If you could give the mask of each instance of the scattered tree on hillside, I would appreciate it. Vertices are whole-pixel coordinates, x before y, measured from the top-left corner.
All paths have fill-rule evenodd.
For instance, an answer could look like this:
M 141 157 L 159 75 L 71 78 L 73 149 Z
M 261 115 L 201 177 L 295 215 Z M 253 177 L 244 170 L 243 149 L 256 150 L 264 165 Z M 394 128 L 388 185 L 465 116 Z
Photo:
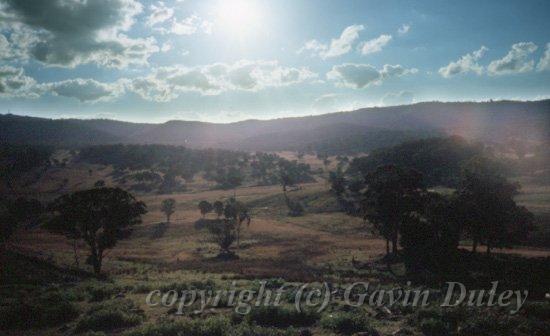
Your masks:
M 396 255 L 399 233 L 403 222 L 421 207 L 421 197 L 424 190 L 422 183 L 422 176 L 414 171 L 400 168 L 390 165 L 380 167 L 373 172 L 366 175 L 365 178 L 366 191 L 364 193 L 363 205 L 365 210 L 365 218 L 372 222 L 381 234 L 386 240 L 386 251 L 388 255 L 390 251 L 389 244 L 392 243 L 392 252 Z
M 494 247 L 500 248 L 509 247 L 519 239 L 524 238 L 533 227 L 533 216 L 525 208 L 517 206 L 513 198 L 518 194 L 518 185 L 510 183 L 503 177 L 495 172 L 482 161 L 476 160 L 469 163 L 465 169 L 460 185 L 457 191 L 458 199 L 466 231 L 472 239 L 474 253 L 477 249 L 478 244 L 486 244 L 488 255 Z
M 247 207 L 243 203 L 238 201 L 235 198 L 231 198 L 226 202 L 225 207 L 223 212 L 226 219 L 232 221 L 236 231 L 237 246 L 240 248 L 240 235 L 242 223 L 246 222 L 247 226 L 251 225 L 250 224 L 251 220 Z
M 205 215 L 211 212 L 213 208 L 212 204 L 205 200 L 199 202 L 198 207 L 200 211 L 203 218 L 205 217 Z
M 93 266 L 95 274 L 100 274 L 105 251 L 114 247 L 119 240 L 126 238 L 130 235 L 133 226 L 141 222 L 141 216 L 147 212 L 145 204 L 135 199 L 130 193 L 118 188 L 96 188 L 91 190 L 79 191 L 59 197 L 50 205 L 50 209 L 53 214 L 51 221 L 47 223 L 46 228 L 52 231 L 62 233 L 69 237 L 84 240 L 91 250 L 87 262 Z
M 307 181 L 310 177 L 309 172 L 309 165 L 298 163 L 295 161 L 289 161 L 284 159 L 280 159 L 278 163 L 278 167 L 279 181 L 282 187 L 285 200 L 286 204 L 289 209 L 289 215 L 294 216 L 298 216 L 302 215 L 304 210 L 302 205 L 298 202 L 290 200 L 287 193 L 287 188 L 295 185 L 298 183 Z
M 174 199 L 170 198 L 163 200 L 161 204 L 161 211 L 165 214 L 166 218 L 166 220 L 169 224 L 171 215 L 175 212 L 176 202 Z
M 224 211 L 224 204 L 220 201 L 218 200 L 213 203 L 213 209 L 216 214 L 218 219 L 223 215 Z

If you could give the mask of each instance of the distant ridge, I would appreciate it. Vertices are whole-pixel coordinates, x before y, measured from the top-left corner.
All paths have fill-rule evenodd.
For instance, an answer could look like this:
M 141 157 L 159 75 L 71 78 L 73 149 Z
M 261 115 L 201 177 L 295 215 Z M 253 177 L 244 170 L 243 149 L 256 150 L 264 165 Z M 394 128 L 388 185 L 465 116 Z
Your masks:
M 181 145 L 192 147 L 212 147 L 253 150 L 296 150 L 315 141 L 343 141 L 352 137 L 363 138 L 373 132 L 391 131 L 396 138 L 422 137 L 432 134 L 453 134 L 486 141 L 505 142 L 512 137 L 530 141 L 548 141 L 550 129 L 550 100 L 526 101 L 463 102 L 427 102 L 401 106 L 365 108 L 349 112 L 340 112 L 311 116 L 282 118 L 269 120 L 248 120 L 224 124 L 193 121 L 172 120 L 161 124 L 127 122 L 104 119 L 51 119 L 10 115 L 0 115 L 0 143 L 44 144 L 62 147 L 77 147 L 91 145 L 119 143 L 151 143 Z

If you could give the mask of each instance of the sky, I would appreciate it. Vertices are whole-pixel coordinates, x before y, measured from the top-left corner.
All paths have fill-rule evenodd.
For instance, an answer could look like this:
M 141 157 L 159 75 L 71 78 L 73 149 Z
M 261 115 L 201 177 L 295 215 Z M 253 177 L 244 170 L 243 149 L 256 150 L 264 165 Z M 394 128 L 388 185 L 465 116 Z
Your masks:
M 0 0 L 0 112 L 52 118 L 105 118 L 141 122 L 163 122 L 171 119 L 228 122 L 247 119 L 267 119 L 352 110 L 364 107 L 406 104 L 424 101 L 485 101 L 491 99 L 536 100 L 550 98 L 550 0 L 453 1 L 285 0 L 169 0 L 162 1 L 114 0 L 64 0 L 40 1 Z

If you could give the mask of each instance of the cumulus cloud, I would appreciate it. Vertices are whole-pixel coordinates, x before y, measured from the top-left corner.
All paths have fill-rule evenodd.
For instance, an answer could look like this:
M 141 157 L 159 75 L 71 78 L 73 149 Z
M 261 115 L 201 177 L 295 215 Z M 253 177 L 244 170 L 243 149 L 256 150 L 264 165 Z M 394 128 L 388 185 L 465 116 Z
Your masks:
M 404 35 L 408 33 L 411 27 L 409 24 L 401 24 L 403 25 L 399 28 L 398 29 L 398 34 L 400 35 Z
M 550 43 L 547 43 L 546 46 L 545 51 L 543 55 L 539 61 L 537 65 L 537 70 L 540 71 L 546 71 L 550 70 Z
M 154 4 L 150 6 L 150 13 L 146 21 L 149 26 L 153 26 L 166 21 L 173 17 L 174 13 L 174 9 L 166 6 L 163 1 L 158 3 L 159 4 Z
M 0 97 L 9 98 L 39 98 L 40 93 L 34 79 L 25 75 L 23 69 L 10 66 L 0 66 Z
M 281 66 L 275 61 L 249 61 L 243 60 L 232 64 L 218 63 L 203 66 L 191 67 L 164 67 L 156 69 L 150 76 L 133 79 L 129 84 L 129 89 L 147 100 L 162 101 L 169 101 L 175 98 L 182 92 L 197 92 L 203 95 L 217 95 L 223 92 L 234 90 L 256 91 L 269 87 L 277 87 L 290 85 L 306 81 L 317 77 L 317 75 L 306 68 L 298 68 Z
M 502 58 L 491 62 L 488 67 L 488 73 L 493 76 L 498 75 L 525 73 L 533 70 L 534 66 L 534 60 L 528 60 L 529 55 L 537 50 L 537 46 L 532 42 L 521 42 L 513 45 L 510 51 Z
M 400 65 L 384 65 L 382 69 L 378 70 L 374 66 L 367 64 L 360 64 L 346 63 L 339 65 L 333 66 L 332 70 L 327 73 L 327 78 L 335 82 L 339 86 L 357 89 L 364 88 L 373 85 L 377 85 L 381 84 L 383 80 L 395 77 L 400 77 L 405 75 L 417 73 L 419 71 L 415 68 L 407 69 Z
M 53 93 L 54 95 L 68 97 L 77 99 L 82 102 L 91 102 L 108 101 L 118 97 L 125 92 L 124 80 L 120 80 L 114 83 L 104 83 L 91 79 L 86 79 L 78 78 L 55 82 L 41 85 L 44 91 Z
M 73 67 L 79 64 L 88 63 L 95 63 L 102 66 L 122 68 L 132 64 L 146 64 L 149 56 L 159 50 L 154 38 L 131 38 L 124 34 L 133 26 L 136 15 L 142 12 L 142 5 L 134 0 L 105 0 L 83 1 L 66 0 L 50 1 L 32 1 L 0 0 L 2 5 L 3 19 L 2 28 L 12 34 L 16 34 L 11 42 L 12 48 L 23 50 L 26 57 L 35 59 L 45 64 L 66 67 Z
M 482 46 L 477 50 L 463 56 L 458 60 L 450 63 L 446 66 L 439 69 L 439 74 L 443 77 L 448 78 L 460 74 L 471 72 L 481 75 L 483 71 L 483 67 L 476 62 L 483 57 L 488 48 Z
M 391 106 L 411 104 L 414 100 L 414 95 L 412 92 L 408 91 L 399 91 L 401 92 L 393 93 L 388 93 L 382 97 L 381 102 L 382 105 L 387 106 Z
M 353 45 L 358 38 L 360 31 L 364 30 L 364 25 L 351 25 L 344 29 L 339 38 L 332 39 L 329 45 L 320 42 L 316 40 L 309 40 L 297 53 L 301 53 L 308 50 L 312 55 L 316 55 L 324 59 L 331 58 L 343 55 L 347 53 L 351 50 Z
M 165 22 L 161 25 L 157 25 L 153 27 L 154 30 L 162 34 L 188 35 L 192 35 L 200 31 L 201 31 L 207 34 L 211 33 L 213 24 L 211 22 L 207 21 L 196 15 L 191 15 L 185 18 L 180 19 L 173 17 Z
M 391 35 L 385 35 L 383 34 L 376 38 L 365 42 L 361 44 L 360 49 L 362 54 L 365 55 L 380 52 L 382 49 L 384 47 L 391 41 L 392 37 Z

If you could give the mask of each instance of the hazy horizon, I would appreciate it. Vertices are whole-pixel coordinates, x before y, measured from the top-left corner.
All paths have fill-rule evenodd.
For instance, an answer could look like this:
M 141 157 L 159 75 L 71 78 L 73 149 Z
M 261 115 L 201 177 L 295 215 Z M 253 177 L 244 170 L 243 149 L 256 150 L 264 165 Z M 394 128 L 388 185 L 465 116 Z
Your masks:
M 0 0 L 0 112 L 52 118 L 108 118 L 117 120 L 159 122 L 176 119 L 216 122 L 312 115 L 376 106 L 398 105 L 426 101 L 476 101 L 494 99 L 535 100 L 549 97 L 550 71 L 549 23 L 547 19 L 550 3 L 543 1 L 518 2 L 432 1 L 292 1 L 242 0 L 168 1 L 142 0 L 27 2 Z

